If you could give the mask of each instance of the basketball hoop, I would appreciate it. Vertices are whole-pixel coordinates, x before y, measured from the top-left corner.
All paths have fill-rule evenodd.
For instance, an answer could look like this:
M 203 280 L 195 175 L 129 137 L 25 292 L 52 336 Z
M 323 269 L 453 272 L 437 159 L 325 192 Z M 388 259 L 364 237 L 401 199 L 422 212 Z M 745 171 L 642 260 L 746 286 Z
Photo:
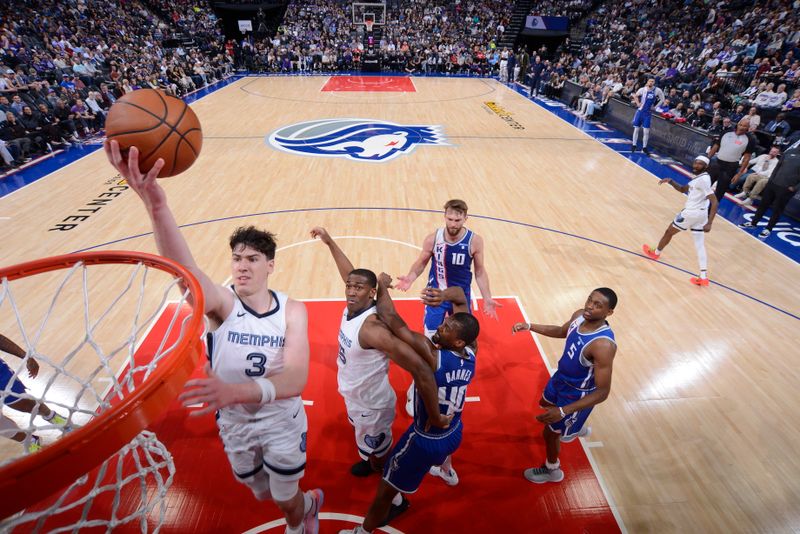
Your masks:
M 374 24 L 374 19 L 369 21 L 369 19 L 364 21 L 365 29 L 368 34 L 372 33 Z
M 199 282 L 186 268 L 170 260 L 146 253 L 107 251 L 56 256 L 0 269 L 0 332 L 16 339 L 27 351 L 14 376 L 21 376 L 29 359 L 35 358 L 41 368 L 35 384 L 45 383 L 44 390 L 16 395 L 49 405 L 77 427 L 72 431 L 34 424 L 36 410 L 21 427 L 27 444 L 34 433 L 61 433 L 55 440 L 44 440 L 44 447 L 38 452 L 20 455 L 0 465 L 0 531 L 7 532 L 20 525 L 32 530 L 53 530 L 53 519 L 60 531 L 67 523 L 71 530 L 100 526 L 113 527 L 137 521 L 145 532 L 149 513 L 161 505 L 156 531 L 165 515 L 165 494 L 175 470 L 170 454 L 151 432 L 142 431 L 165 412 L 203 357 L 204 299 Z M 124 487 L 141 492 L 132 512 L 119 502 Z M 93 501 L 114 499 L 112 514 L 97 519 Z M 11 385 L 0 392 L 3 405 Z M 63 393 L 65 383 L 74 390 Z

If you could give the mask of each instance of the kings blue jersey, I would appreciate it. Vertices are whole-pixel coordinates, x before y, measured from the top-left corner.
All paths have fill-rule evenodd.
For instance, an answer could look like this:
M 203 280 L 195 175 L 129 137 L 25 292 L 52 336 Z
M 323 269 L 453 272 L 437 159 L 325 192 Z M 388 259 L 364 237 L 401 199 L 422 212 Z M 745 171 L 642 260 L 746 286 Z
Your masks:
M 595 388 L 594 369 L 594 364 L 584 357 L 584 351 L 589 344 L 598 339 L 605 338 L 615 343 L 614 334 L 607 322 L 591 333 L 580 333 L 579 328 L 585 321 L 582 314 L 570 324 L 563 353 L 558 363 L 557 377 L 567 384 L 579 390 L 590 391 Z
M 466 398 L 467 386 L 474 377 L 476 360 L 474 352 L 468 348 L 464 348 L 465 357 L 462 357 L 451 351 L 443 349 L 438 350 L 438 366 L 434 373 L 434 376 L 438 390 L 438 398 L 440 413 L 454 416 L 448 429 L 444 429 L 432 426 L 429 430 L 424 431 L 429 418 L 423 402 L 415 387 L 415 407 L 414 428 L 420 435 L 438 438 L 460 429 L 461 423 L 461 415 Z
M 462 287 L 469 301 L 472 276 L 471 265 L 473 260 L 471 252 L 471 243 L 474 233 L 468 229 L 462 239 L 455 243 L 448 243 L 445 238 L 446 229 L 441 228 L 436 231 L 430 272 L 427 286 L 443 290 L 452 286 Z

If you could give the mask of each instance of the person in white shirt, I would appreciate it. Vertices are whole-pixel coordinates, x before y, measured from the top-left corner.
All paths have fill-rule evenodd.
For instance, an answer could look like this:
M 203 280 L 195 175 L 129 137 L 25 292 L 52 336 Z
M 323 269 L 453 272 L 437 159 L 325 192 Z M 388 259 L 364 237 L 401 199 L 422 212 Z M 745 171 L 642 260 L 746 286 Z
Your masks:
M 757 107 L 760 108 L 770 107 L 773 100 L 777 98 L 778 95 L 773 91 L 774 85 L 771 83 L 769 83 L 764 91 L 759 93 L 754 100 L 753 104 Z
M 324 227 L 313 227 L 310 236 L 320 239 L 329 249 L 345 286 L 346 304 L 338 335 L 337 380 L 339 392 L 344 399 L 348 418 L 355 431 L 356 444 L 361 460 L 350 468 L 350 473 L 356 476 L 365 477 L 382 471 L 384 462 L 392 444 L 392 424 L 395 418 L 396 395 L 388 379 L 389 359 L 411 373 L 427 412 L 438 415 L 432 424 L 446 428 L 449 421 L 438 412 L 438 388 L 431 368 L 411 347 L 400 341 L 378 317 L 375 299 L 377 291 L 377 277 L 374 272 L 364 268 L 356 269 Z
M 304 493 L 298 486 L 306 467 L 307 421 L 301 394 L 307 382 L 309 363 L 308 319 L 306 305 L 268 287 L 269 276 L 274 272 L 276 243 L 273 234 L 251 227 L 239 227 L 230 237 L 232 285 L 225 287 L 217 284 L 197 265 L 169 207 L 165 191 L 156 180 L 165 160 L 159 158 L 146 175 L 139 168 L 139 149 L 133 145 L 123 157 L 117 140 L 107 140 L 104 145 L 107 158 L 142 200 L 150 219 L 159 253 L 185 266 L 200 281 L 205 299 L 204 313 L 208 317 L 212 334 L 208 350 L 210 362 L 205 368 L 206 378 L 189 380 L 180 398 L 185 408 L 201 402 L 202 408 L 189 413 L 193 416 L 217 413 L 217 426 L 231 467 L 238 481 L 247 486 L 258 501 L 272 500 L 285 516 L 287 534 L 317 534 L 319 530 L 319 512 L 324 496 L 319 488 Z
M 752 205 L 754 199 L 760 198 L 760 195 L 768 182 L 771 175 L 779 161 L 780 149 L 773 146 L 768 153 L 763 154 L 753 159 L 749 164 L 752 168 L 751 172 L 747 174 L 743 187 L 743 191 L 734 196 L 739 199 L 743 199 L 742 205 Z
M 704 241 L 704 234 L 710 231 L 712 223 L 717 211 L 718 203 L 715 193 L 711 186 L 711 178 L 707 171 L 709 159 L 702 155 L 695 158 L 693 165 L 694 178 L 686 185 L 681 185 L 669 178 L 660 179 L 659 184 L 669 183 L 676 191 L 688 194 L 685 206 L 677 215 L 665 232 L 655 249 L 646 244 L 642 248 L 645 255 L 654 260 L 659 260 L 661 253 L 671 240 L 673 236 L 681 231 L 691 230 L 698 258 L 700 270 L 699 276 L 690 278 L 691 283 L 700 286 L 708 286 L 707 267 L 707 258 Z

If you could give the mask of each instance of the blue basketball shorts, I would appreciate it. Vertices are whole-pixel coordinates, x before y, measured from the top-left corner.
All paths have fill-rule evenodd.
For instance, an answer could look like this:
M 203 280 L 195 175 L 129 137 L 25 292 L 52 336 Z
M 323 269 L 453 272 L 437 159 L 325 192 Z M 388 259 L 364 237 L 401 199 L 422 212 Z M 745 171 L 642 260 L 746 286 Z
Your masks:
M 548 382 L 543 392 L 542 397 L 545 401 L 556 406 L 561 407 L 565 406 L 582 398 L 593 391 L 579 390 L 568 384 L 554 375 Z M 567 415 L 563 420 L 550 424 L 549 428 L 555 432 L 561 434 L 562 438 L 566 438 L 581 431 L 591 412 L 594 407 L 590 407 Z
M 633 119 L 632 126 L 637 127 L 650 128 L 651 124 L 651 118 L 652 114 L 650 112 L 646 112 L 642 110 L 637 110 Z
M 12 377 L 14 374 L 10 367 L 0 359 L 0 392 L 5 394 L 2 404 L 9 406 L 20 400 L 20 398 L 9 393 L 21 394 L 26 392 L 26 387 L 17 379 Z
M 453 308 L 452 303 L 448 301 L 443 303 L 439 306 L 433 307 L 429 306 L 425 306 L 424 311 L 424 328 L 426 335 L 431 336 L 444 321 L 447 316 L 453 313 Z M 466 290 L 465 293 L 469 309 L 471 310 L 470 298 L 471 300 L 470 291 Z
M 457 450 L 461 442 L 462 436 L 462 428 L 460 424 L 448 434 L 442 437 L 430 437 L 420 434 L 416 427 L 412 424 L 401 437 L 391 452 L 384 466 L 383 479 L 398 491 L 405 493 L 412 493 L 416 492 L 430 468 L 442 464 L 446 458 Z

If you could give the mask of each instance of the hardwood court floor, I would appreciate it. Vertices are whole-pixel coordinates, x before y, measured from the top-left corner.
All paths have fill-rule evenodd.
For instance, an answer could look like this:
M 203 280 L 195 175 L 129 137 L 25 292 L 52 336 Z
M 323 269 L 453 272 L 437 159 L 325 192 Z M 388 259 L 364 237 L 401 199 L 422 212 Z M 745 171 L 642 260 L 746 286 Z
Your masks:
M 658 264 L 639 255 L 641 243 L 654 244 L 683 203 L 682 197 L 634 164 L 495 81 L 473 79 L 414 79 L 416 93 L 320 92 L 327 78 L 244 78 L 193 104 L 205 131 L 204 149 L 197 163 L 184 175 L 164 181 L 172 206 L 199 264 L 221 283 L 229 273 L 226 237 L 237 224 L 255 224 L 276 231 L 281 247 L 271 285 L 297 298 L 340 297 L 343 287 L 325 247 L 307 242 L 310 227 L 324 224 L 334 236 L 354 236 L 340 243 L 354 263 L 397 275 L 407 271 L 424 236 L 442 223 L 440 207 L 448 198 L 462 198 L 470 205 L 469 227 L 485 237 L 487 266 L 494 295 L 517 295 L 533 322 L 561 324 L 597 285 L 615 288 L 621 299 L 611 321 L 619 342 L 611 396 L 592 413 L 592 455 L 626 528 L 632 532 L 783 532 L 800 529 L 800 461 L 793 452 L 800 437 L 797 353 L 800 267 L 719 218 L 707 238 L 710 276 L 718 285 L 698 289 L 687 282 L 697 266 L 691 237 L 678 234 Z M 1 200 L 4 264 L 94 247 L 155 252 L 148 219 L 136 196 L 128 189 L 69 231 L 49 231 L 113 185 L 114 171 L 98 152 Z M 381 164 L 290 154 L 267 147 L 264 137 L 281 126 L 327 118 L 367 118 L 407 125 L 441 125 L 450 146 L 421 145 L 412 152 Z M 564 342 L 540 339 L 551 366 L 558 360 Z M 540 429 L 532 418 L 540 391 L 530 388 L 530 419 L 518 423 Z M 0 331 L 14 333 L 12 320 L 3 308 Z

